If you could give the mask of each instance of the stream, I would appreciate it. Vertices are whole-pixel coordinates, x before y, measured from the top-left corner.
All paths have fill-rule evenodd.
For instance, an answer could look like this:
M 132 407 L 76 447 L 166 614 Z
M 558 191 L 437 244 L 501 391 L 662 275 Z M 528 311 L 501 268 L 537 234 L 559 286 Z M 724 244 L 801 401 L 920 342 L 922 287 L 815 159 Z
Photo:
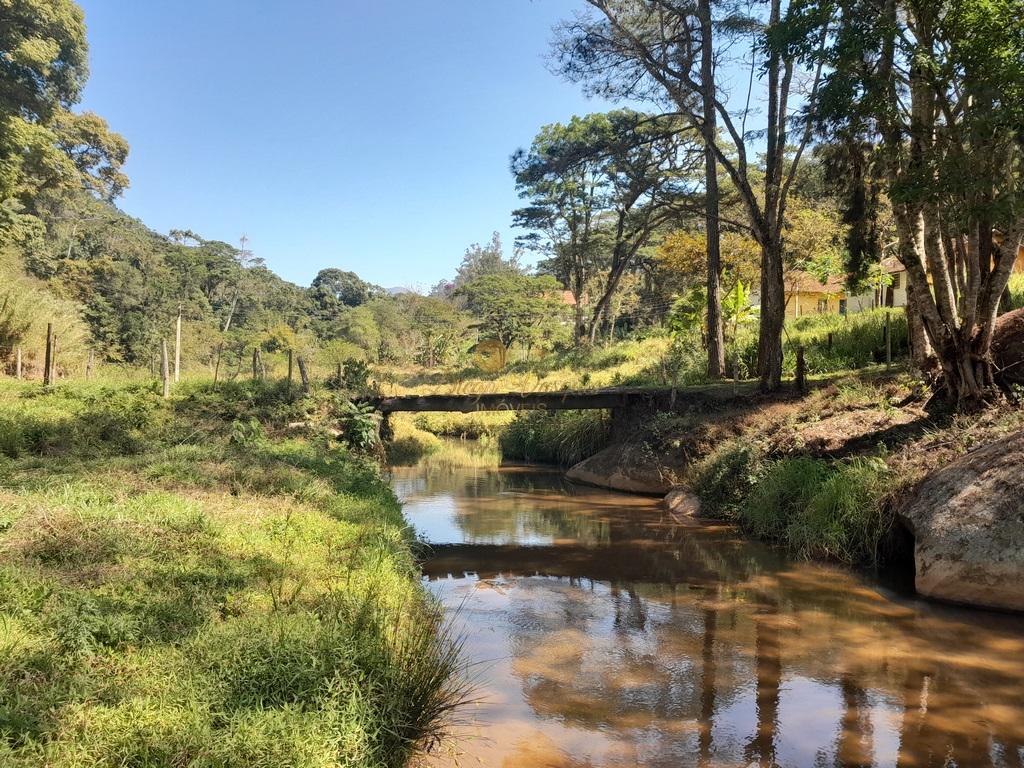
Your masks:
M 656 500 L 570 485 L 559 472 L 533 467 L 474 469 L 412 467 L 393 469 L 393 484 L 418 535 L 432 546 L 422 578 L 442 602 L 463 642 L 477 701 L 463 709 L 448 745 L 430 757 L 430 765 L 532 768 L 580 768 L 594 766 L 1024 766 L 1024 618 L 929 604 L 871 577 L 836 567 L 795 561 L 724 526 L 698 525 L 671 517 Z

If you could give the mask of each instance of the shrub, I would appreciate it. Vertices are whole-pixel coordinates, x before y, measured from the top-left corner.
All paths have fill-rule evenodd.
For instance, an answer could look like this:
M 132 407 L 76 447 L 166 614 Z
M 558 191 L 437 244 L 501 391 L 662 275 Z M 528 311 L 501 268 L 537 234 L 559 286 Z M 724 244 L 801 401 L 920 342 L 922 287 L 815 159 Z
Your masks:
M 760 445 L 747 441 L 737 440 L 725 443 L 693 468 L 690 473 L 690 484 L 700 498 L 703 512 L 713 516 L 726 517 L 733 516 L 743 501 L 757 482 L 764 470 L 763 450 Z
M 765 473 L 738 509 L 738 518 L 742 526 L 758 537 L 771 540 L 784 540 L 791 519 L 802 510 L 818 492 L 829 475 L 829 465 L 822 460 L 800 457 L 779 460 L 770 465 Z

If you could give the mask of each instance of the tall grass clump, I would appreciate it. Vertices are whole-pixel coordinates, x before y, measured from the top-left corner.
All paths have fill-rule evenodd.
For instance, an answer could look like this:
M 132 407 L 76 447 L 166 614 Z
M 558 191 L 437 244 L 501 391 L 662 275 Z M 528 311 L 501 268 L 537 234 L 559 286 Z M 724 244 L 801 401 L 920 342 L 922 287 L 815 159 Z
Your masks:
M 1024 308 L 1024 274 L 1015 274 L 1011 276 L 1008 287 L 1008 311 Z
M 891 337 L 891 353 L 894 360 L 905 357 L 909 354 L 908 330 L 905 312 L 901 310 L 877 309 L 846 315 L 828 314 L 804 316 L 787 324 L 785 342 L 786 351 L 795 364 L 796 349 L 804 345 L 808 370 L 812 373 L 828 373 L 842 370 L 863 368 L 886 361 L 886 319 L 888 315 Z M 832 337 L 831 347 L 828 340 L 830 333 Z
M 735 515 L 741 504 L 754 487 L 764 471 L 764 449 L 757 443 L 744 440 L 727 441 L 693 467 L 689 474 L 689 484 L 700 499 L 703 513 L 709 516 L 727 518 Z
M 828 464 L 822 460 L 801 457 L 777 460 L 767 470 L 738 509 L 738 519 L 743 527 L 760 538 L 778 541 L 784 540 L 789 522 L 796 512 L 803 509 L 818 492 L 829 473 Z
M 393 434 L 391 439 L 385 445 L 386 460 L 390 466 L 410 466 L 415 464 L 423 458 L 439 451 L 442 447 L 442 440 L 434 434 L 419 428 L 418 424 L 412 422 L 403 415 L 392 415 L 391 420 Z
M 886 502 L 892 480 L 891 470 L 880 457 L 860 457 L 835 463 L 807 457 L 782 458 L 770 464 L 742 500 L 735 502 L 737 493 L 729 497 L 734 501 L 733 516 L 746 531 L 759 538 L 779 543 L 799 557 L 837 561 L 851 564 L 875 563 L 879 557 L 881 545 L 891 528 L 893 518 Z
M 603 411 L 585 411 L 557 411 L 551 412 L 537 411 L 523 412 L 502 432 L 499 441 L 502 458 L 569 466 L 589 458 L 608 445 L 610 437 L 610 420 Z
M 892 480 L 891 471 L 882 459 L 868 456 L 838 463 L 806 504 L 797 510 L 786 526 L 785 537 L 788 546 L 801 557 L 835 560 L 847 563 L 872 563 L 878 558 L 880 546 L 891 527 L 893 519 L 884 502 Z

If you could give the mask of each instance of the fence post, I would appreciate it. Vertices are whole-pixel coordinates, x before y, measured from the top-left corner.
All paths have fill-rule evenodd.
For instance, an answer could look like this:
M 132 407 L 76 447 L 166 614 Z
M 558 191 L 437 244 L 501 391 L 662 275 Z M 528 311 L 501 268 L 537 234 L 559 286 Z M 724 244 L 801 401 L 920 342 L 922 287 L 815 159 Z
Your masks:
M 289 349 L 288 354 L 288 358 L 287 379 L 289 390 L 290 390 L 293 379 L 293 350 Z
M 94 352 L 91 348 L 88 353 L 86 367 L 85 376 L 87 380 L 91 379 L 94 361 Z
M 258 376 L 259 370 L 259 348 L 254 346 L 252 356 L 252 376 L 253 380 L 257 380 L 260 377 Z
M 297 358 L 297 364 L 299 371 L 302 387 L 304 392 L 309 390 L 309 378 L 305 359 L 300 354 Z
M 53 325 L 51 321 L 47 325 L 46 344 L 45 351 L 43 376 L 44 380 L 44 386 L 48 386 L 52 384 L 53 342 L 54 343 Z
M 221 357 L 223 345 L 223 342 L 218 344 L 215 361 L 213 385 L 215 389 L 218 382 L 219 370 L 221 361 Z
M 22 378 L 22 349 L 19 345 L 16 350 L 16 378 L 21 381 Z
M 830 353 L 833 348 L 833 332 L 829 332 L 827 336 L 827 348 Z
M 162 394 L 163 398 L 168 398 L 170 393 L 170 377 L 167 342 L 164 337 L 161 341 L 161 368 Z
M 807 392 L 806 375 L 805 348 L 802 345 L 797 348 L 796 373 L 796 388 L 799 393 L 803 394 Z
M 174 359 L 174 382 L 178 384 L 180 377 L 180 356 L 181 338 L 182 316 L 182 306 L 179 302 L 176 323 L 175 348 Z
M 891 327 L 891 313 L 887 310 L 885 314 L 885 332 L 886 354 L 886 367 L 888 370 L 891 366 L 892 360 Z

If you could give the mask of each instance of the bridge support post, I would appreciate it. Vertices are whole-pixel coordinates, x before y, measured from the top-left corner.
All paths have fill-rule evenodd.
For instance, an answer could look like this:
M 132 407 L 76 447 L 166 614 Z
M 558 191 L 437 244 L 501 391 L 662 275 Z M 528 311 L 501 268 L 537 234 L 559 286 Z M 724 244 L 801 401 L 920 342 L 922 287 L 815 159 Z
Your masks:
M 382 443 L 387 443 L 393 440 L 394 436 L 394 432 L 390 413 L 383 414 L 379 424 L 378 433 Z

